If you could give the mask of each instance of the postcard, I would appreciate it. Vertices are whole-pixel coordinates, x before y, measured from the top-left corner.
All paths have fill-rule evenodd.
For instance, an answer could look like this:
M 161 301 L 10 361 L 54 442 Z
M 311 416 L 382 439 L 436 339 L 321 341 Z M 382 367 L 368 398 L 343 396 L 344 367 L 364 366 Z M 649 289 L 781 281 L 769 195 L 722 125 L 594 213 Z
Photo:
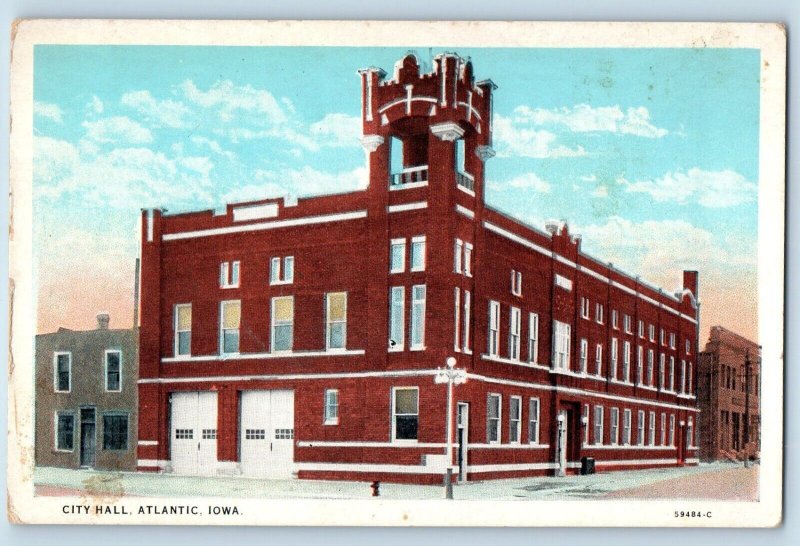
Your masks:
M 12 73 L 8 516 L 14 523 L 212 525 L 523 526 L 776 526 L 782 518 L 785 29 L 777 24 L 649 23 L 21 20 L 14 25 Z

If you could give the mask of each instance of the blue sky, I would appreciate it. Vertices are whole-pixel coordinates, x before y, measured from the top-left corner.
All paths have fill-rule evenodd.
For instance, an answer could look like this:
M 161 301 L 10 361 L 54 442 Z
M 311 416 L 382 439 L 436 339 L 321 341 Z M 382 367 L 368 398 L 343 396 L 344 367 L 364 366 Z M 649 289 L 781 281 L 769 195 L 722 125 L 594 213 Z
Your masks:
M 291 193 L 300 195 L 352 190 L 364 186 L 364 155 L 360 144 L 358 68 L 378 65 L 390 73 L 394 63 L 412 48 L 426 62 L 429 48 L 36 46 L 34 86 L 34 239 L 40 300 L 40 331 L 72 320 L 74 327 L 91 326 L 90 305 L 128 315 L 138 209 L 157 205 L 175 211 L 222 206 L 227 202 Z M 585 250 L 673 290 L 682 268 L 699 268 L 709 308 L 704 310 L 704 330 L 712 321 L 755 336 L 755 274 L 758 176 L 759 58 L 758 50 L 710 49 L 536 49 L 445 48 L 472 58 L 477 79 L 491 78 L 500 87 L 495 93 L 494 145 L 498 155 L 487 163 L 487 202 L 540 228 L 547 218 L 565 219 L 582 236 Z M 67 276 L 93 275 L 110 301 L 107 306 L 91 291 L 82 292 L 86 318 L 55 304 Z M 101 266 L 86 268 L 87 256 L 105 256 Z M 725 297 L 732 292 L 744 293 L 729 306 Z

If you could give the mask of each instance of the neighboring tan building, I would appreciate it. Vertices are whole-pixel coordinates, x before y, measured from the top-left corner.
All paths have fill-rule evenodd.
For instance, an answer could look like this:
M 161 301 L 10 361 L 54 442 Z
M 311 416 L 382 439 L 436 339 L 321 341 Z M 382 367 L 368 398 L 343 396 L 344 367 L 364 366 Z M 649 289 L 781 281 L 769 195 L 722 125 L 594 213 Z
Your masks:
M 699 355 L 698 396 L 701 410 L 700 419 L 700 455 L 703 460 L 731 459 L 757 456 L 760 450 L 760 348 L 758 344 L 720 326 L 713 326 L 704 352 Z
M 57 332 L 36 335 L 35 438 L 35 465 L 42 466 L 123 470 L 135 470 L 138 360 L 137 347 L 138 329 L 109 329 L 109 315 L 99 314 L 97 330 L 77 331 L 61 328 Z
M 431 73 L 423 73 L 413 54 L 398 61 L 391 79 L 378 67 L 361 70 L 362 142 L 368 152 L 369 184 L 365 190 L 290 201 L 278 199 L 228 205 L 224 212 L 204 211 L 168 215 L 157 209 L 142 212 L 142 243 L 138 469 L 189 474 L 234 474 L 321 479 L 386 480 L 435 484 L 449 465 L 461 481 L 576 472 L 584 456 L 594 458 L 600 471 L 698 464 L 696 436 L 697 271 L 685 271 L 678 292 L 665 291 L 582 252 L 580 238 L 556 221 L 543 232 L 489 207 L 484 200 L 484 162 L 492 157 L 492 81 L 474 79 L 472 63 L 453 54 L 435 56 Z M 451 422 L 447 427 L 447 386 L 433 380 L 451 356 L 467 380 L 454 388 Z M 447 460 L 448 428 L 455 447 Z

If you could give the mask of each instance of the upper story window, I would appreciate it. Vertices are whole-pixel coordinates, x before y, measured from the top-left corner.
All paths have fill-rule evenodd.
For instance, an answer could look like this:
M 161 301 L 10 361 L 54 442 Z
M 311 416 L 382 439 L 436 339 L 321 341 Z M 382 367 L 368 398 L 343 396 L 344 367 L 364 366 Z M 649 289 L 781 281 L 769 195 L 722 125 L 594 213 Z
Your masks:
M 499 443 L 501 440 L 500 430 L 501 412 L 501 395 L 497 394 L 488 394 L 487 399 L 487 443 Z
M 174 330 L 175 334 L 174 345 L 174 352 L 175 356 L 189 356 L 191 352 L 192 304 L 177 304 L 174 309 Z
M 649 326 L 649 341 L 651 342 L 655 341 L 655 327 L 652 323 Z
M 612 326 L 615 330 L 619 328 L 618 321 L 618 311 L 613 309 L 612 308 L 611 315 L 611 320 Z
M 487 354 L 491 356 L 498 356 L 499 352 L 499 336 L 500 314 L 500 303 L 496 301 L 489 301 L 489 330 L 487 340 Z
M 644 338 L 644 321 L 639 319 L 638 324 L 638 334 L 639 338 Z
M 272 352 L 288 352 L 292 350 L 293 342 L 294 296 L 272 297 Z
M 424 349 L 425 341 L 425 320 L 426 298 L 426 285 L 414 285 L 412 288 L 411 331 L 411 350 L 417 350 Z
M 225 301 L 221 303 L 220 330 L 220 349 L 222 354 L 237 354 L 239 351 L 239 334 L 241 318 L 241 303 L 237 299 L 236 301 Z
M 675 349 L 676 347 L 676 334 L 674 333 L 670 333 L 669 336 L 669 344 L 670 348 Z
M 454 248 L 454 272 L 460 274 L 470 277 L 472 276 L 472 260 L 473 246 L 470 242 L 465 242 L 460 239 L 455 239 Z
M 240 261 L 234 261 L 232 262 L 222 262 L 220 265 L 220 288 L 235 288 L 239 286 L 240 276 Z
M 71 392 L 71 365 L 72 355 L 68 352 L 56 352 L 54 355 L 54 388 L 55 392 Z
M 553 365 L 554 369 L 563 370 L 569 369 L 571 327 L 569 324 L 558 321 L 553 321 L 554 328 L 553 341 Z
M 339 422 L 339 391 L 336 389 L 325 389 L 324 406 L 324 425 L 337 425 Z
M 602 367 L 603 351 L 603 347 L 601 343 L 596 344 L 595 359 L 595 375 L 599 377 L 602 376 Z
M 418 387 L 395 387 L 393 391 L 392 411 L 393 415 L 392 430 L 392 440 L 418 440 L 419 414 Z
M 626 314 L 624 314 L 623 319 L 623 325 L 625 333 L 630 334 L 632 334 L 632 320 L 630 315 Z
M 597 323 L 602 324 L 603 324 L 604 320 L 604 308 L 602 304 L 600 303 L 596 303 L 595 310 L 595 319 Z
M 511 272 L 511 293 L 516 296 L 522 296 L 522 273 L 513 269 Z
M 509 358 L 513 360 L 519 360 L 520 356 L 521 338 L 520 340 L 521 330 L 521 312 L 519 308 L 511 307 L 510 310 L 509 338 Z
M 271 259 L 270 280 L 270 285 L 289 284 L 293 283 L 294 271 L 294 256 L 287 256 L 285 257 L 274 257 Z
M 686 354 L 690 354 L 691 348 L 691 344 L 689 339 L 686 339 L 685 342 L 685 350 Z
M 340 292 L 338 293 L 328 293 L 326 297 L 326 345 L 327 349 L 345 349 L 346 345 L 347 309 L 347 292 Z
M 666 345 L 666 341 L 665 330 L 662 328 L 660 331 L 659 341 L 662 346 Z
M 112 392 L 121 392 L 121 351 L 117 350 L 105 350 L 105 363 L 104 367 L 105 373 L 105 390 Z
M 464 245 L 464 261 L 463 259 L 464 274 L 468 277 L 472 277 L 472 260 L 473 246 L 470 242 L 465 242 Z
M 389 351 L 401 351 L 404 347 L 404 339 L 405 331 L 404 327 L 405 307 L 405 287 L 401 286 L 390 287 L 389 301 L 390 299 L 389 320 Z
M 399 273 L 405 271 L 406 245 L 406 239 L 402 238 L 392 239 L 390 243 L 390 273 Z
M 581 297 L 581 317 L 585 319 L 589 319 L 590 311 L 590 303 L 589 299 L 585 297 Z
M 415 272 L 424 271 L 426 264 L 426 237 L 424 236 L 416 236 L 411 239 L 411 264 L 410 271 Z
M 539 316 L 535 313 L 529 313 L 529 326 L 528 331 L 529 335 L 528 346 L 528 361 L 532 363 L 538 363 L 538 344 Z

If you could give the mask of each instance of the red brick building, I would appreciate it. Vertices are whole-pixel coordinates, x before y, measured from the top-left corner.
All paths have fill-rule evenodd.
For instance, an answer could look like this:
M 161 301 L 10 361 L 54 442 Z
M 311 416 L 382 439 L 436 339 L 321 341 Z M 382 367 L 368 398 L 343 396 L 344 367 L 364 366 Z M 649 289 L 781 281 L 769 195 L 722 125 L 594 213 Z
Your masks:
M 698 399 L 701 410 L 700 425 L 702 432 L 700 442 L 700 455 L 703 460 L 714 460 L 753 457 L 760 451 L 760 348 L 758 344 L 720 326 L 712 326 L 705 350 L 699 354 L 698 379 Z
M 580 238 L 555 223 L 542 232 L 492 209 L 484 201 L 484 162 L 492 157 L 492 81 L 474 81 L 472 63 L 450 53 L 435 57 L 432 72 L 422 73 L 413 54 L 398 62 L 391 79 L 378 67 L 361 70 L 363 143 L 368 155 L 369 183 L 367 190 L 288 201 L 280 199 L 228 205 L 223 215 L 208 211 L 167 216 L 156 210 L 143 212 L 138 469 L 199 474 L 236 473 L 287 477 L 440 482 L 446 465 L 447 386 L 433 380 L 450 356 L 468 380 L 453 389 L 452 464 L 460 480 L 575 472 L 583 456 L 595 457 L 599 471 L 697 463 L 696 426 L 697 272 L 684 272 L 682 291 L 670 294 L 580 252 Z M 392 158 L 403 158 L 393 169 Z

